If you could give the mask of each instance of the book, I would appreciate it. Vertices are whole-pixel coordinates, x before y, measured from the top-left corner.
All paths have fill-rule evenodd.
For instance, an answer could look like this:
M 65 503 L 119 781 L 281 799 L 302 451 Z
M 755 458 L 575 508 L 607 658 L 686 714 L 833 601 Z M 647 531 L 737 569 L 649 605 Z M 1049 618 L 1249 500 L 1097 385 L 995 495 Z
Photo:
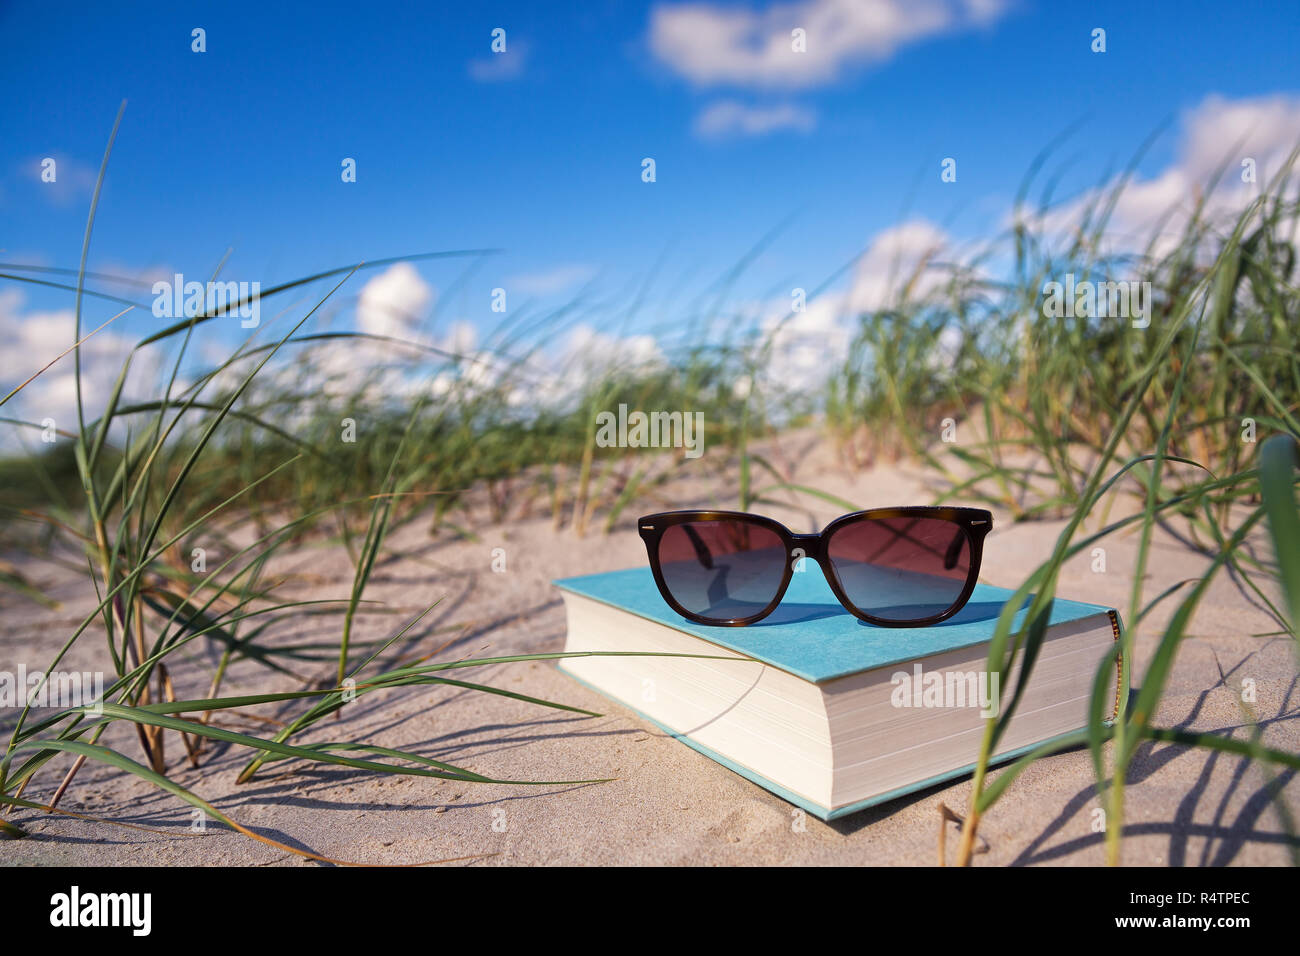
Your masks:
M 987 652 L 998 618 L 1013 592 L 980 582 L 964 609 L 937 626 L 888 629 L 863 623 L 840 606 L 817 568 L 795 574 L 782 602 L 768 618 L 747 627 L 702 626 L 680 617 L 661 598 L 648 567 L 557 580 L 566 604 L 568 627 L 565 652 L 623 652 L 561 659 L 563 672 L 627 707 L 687 745 L 821 819 L 831 820 L 971 772 L 978 754 L 986 719 L 1017 686 L 1019 661 L 1000 689 L 996 675 L 985 674 Z M 1116 709 L 1121 685 L 1120 620 L 1115 609 L 1057 598 L 1052 605 L 1048 629 L 1028 684 L 994 757 L 999 763 L 1085 727 L 1093 679 L 1104 656 L 1115 660 Z M 1021 628 L 1028 600 L 1013 619 L 1013 635 Z

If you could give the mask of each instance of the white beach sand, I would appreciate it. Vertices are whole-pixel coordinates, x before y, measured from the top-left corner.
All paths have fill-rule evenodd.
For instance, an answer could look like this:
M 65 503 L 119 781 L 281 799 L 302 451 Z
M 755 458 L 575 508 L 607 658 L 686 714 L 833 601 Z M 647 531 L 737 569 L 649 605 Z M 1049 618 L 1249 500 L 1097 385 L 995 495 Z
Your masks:
M 456 688 L 409 688 L 368 695 L 303 737 L 311 741 L 355 739 L 416 751 L 491 775 L 519 779 L 617 778 L 601 785 L 526 787 L 466 784 L 291 763 L 269 763 L 255 781 L 234 784 L 248 752 L 208 743 L 200 770 L 189 768 L 176 734 L 168 734 L 168 773 L 250 829 L 328 857 L 368 863 L 410 863 L 488 853 L 470 864 L 785 864 L 928 865 L 935 862 L 940 803 L 964 814 L 970 790 L 968 777 L 828 824 L 807 816 L 801 833 L 794 808 L 565 677 L 552 664 L 528 662 L 458 672 L 455 676 L 600 711 L 605 716 L 589 718 Z M 735 506 L 730 489 L 680 482 L 665 489 L 662 502 L 633 508 L 609 536 L 553 530 L 548 516 L 477 527 L 479 542 L 428 536 L 428 520 L 417 520 L 395 532 L 365 597 L 386 601 L 403 614 L 362 618 L 361 637 L 378 637 L 441 596 L 431 619 L 445 631 L 424 636 L 395 659 L 408 659 L 455 638 L 441 658 L 562 650 L 566 620 L 553 578 L 638 565 L 646 559 L 633 527 L 637 514 L 662 507 Z M 1291 852 L 1267 785 L 1274 774 L 1289 806 L 1300 806 L 1300 782 L 1241 760 L 1164 744 L 1143 746 L 1127 792 L 1124 862 L 1134 864 L 1285 864 Z M 133 864 L 315 865 L 212 823 L 195 832 L 188 804 L 105 766 L 86 765 L 64 798 L 62 809 L 150 828 L 145 831 L 23 809 L 10 817 L 32 833 L 27 840 L 0 840 L 0 861 L 12 864 Z M 1296 659 L 1287 638 L 1251 636 L 1277 629 L 1251 592 L 1222 574 L 1210 589 L 1180 652 L 1158 715 L 1160 725 L 1248 734 L 1238 689 L 1245 677 L 1254 681 L 1265 744 L 1300 751 Z M 1081 750 L 1037 762 L 987 815 L 980 831 L 989 847 L 976 864 L 1101 864 L 1104 850 L 1092 810 L 1098 806 L 1089 756 Z M 84 577 L 47 561 L 8 555 L 63 605 L 54 612 L 6 595 L 0 651 L 7 667 L 41 668 L 94 602 Z M 852 478 L 839 470 L 824 443 L 796 433 L 771 454 L 797 464 L 794 478 L 868 506 L 932 502 L 940 486 L 916 466 L 881 466 Z M 1013 523 L 997 511 L 987 544 L 983 580 L 1014 587 L 1050 552 L 1063 521 Z M 1106 574 L 1093 573 L 1086 554 L 1067 565 L 1058 590 L 1065 597 L 1127 608 L 1137 535 L 1108 541 Z M 352 573 L 344 551 L 306 547 L 277 560 L 276 572 L 296 575 L 286 594 L 346 598 Z M 1149 567 L 1146 599 L 1206 566 L 1208 560 L 1160 530 Z M 294 681 L 243 662 L 233 669 L 222 694 L 298 688 Z M 217 651 L 208 647 L 172 671 L 181 696 L 202 696 Z M 758 506 L 798 530 L 812 530 L 837 513 L 818 501 L 812 510 Z M 1139 629 L 1136 686 L 1173 601 L 1166 601 Z M 109 669 L 101 635 L 79 642 L 64 668 Z M 337 642 L 339 618 L 303 619 L 295 637 Z M 48 800 L 70 760 L 59 757 L 24 795 Z M 132 728 L 117 724 L 105 741 L 142 760 Z M 491 572 L 492 548 L 506 549 L 507 572 Z M 301 664 L 304 675 L 328 678 L 330 664 Z M 283 719 L 301 711 L 300 704 L 261 711 Z M 949 825 L 948 853 L 956 851 L 955 827 Z

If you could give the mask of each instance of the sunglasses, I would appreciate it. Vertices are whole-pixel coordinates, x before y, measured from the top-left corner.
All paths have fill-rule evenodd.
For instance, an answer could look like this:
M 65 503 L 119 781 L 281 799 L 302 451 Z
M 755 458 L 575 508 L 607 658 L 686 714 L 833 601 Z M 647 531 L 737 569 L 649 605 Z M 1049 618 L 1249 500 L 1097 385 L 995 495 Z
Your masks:
M 968 601 L 978 578 L 984 538 L 992 526 L 992 513 L 979 509 L 948 507 L 902 507 L 873 509 L 845 515 L 831 522 L 818 534 L 794 534 L 774 519 L 747 513 L 720 511 L 673 511 L 645 516 L 638 523 L 656 583 L 666 603 L 685 618 L 704 625 L 743 626 L 762 620 L 778 606 L 801 560 L 816 561 L 839 602 L 859 619 L 883 627 L 909 627 L 936 624 L 956 614 Z

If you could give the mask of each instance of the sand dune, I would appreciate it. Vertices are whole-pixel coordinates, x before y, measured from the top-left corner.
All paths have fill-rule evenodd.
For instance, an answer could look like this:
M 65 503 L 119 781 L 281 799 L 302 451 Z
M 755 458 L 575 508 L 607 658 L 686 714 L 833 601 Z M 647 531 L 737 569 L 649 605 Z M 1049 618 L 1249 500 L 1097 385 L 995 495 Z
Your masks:
M 242 823 L 272 838 L 330 857 L 367 862 L 407 863 L 484 854 L 464 864 L 747 864 L 814 863 L 928 865 L 935 862 L 941 803 L 962 814 L 969 796 L 968 778 L 827 824 L 810 818 L 563 676 L 548 662 L 490 666 L 457 676 L 602 712 L 592 719 L 456 688 L 407 688 L 366 696 L 304 736 L 304 740 L 357 739 L 410 749 L 491 775 L 519 779 L 617 778 L 597 785 L 524 787 L 457 783 L 272 762 L 248 785 L 234 783 L 249 754 L 209 743 L 199 770 L 189 768 L 175 733 L 168 740 L 169 774 Z M 630 513 L 612 534 L 579 538 L 541 516 L 476 527 L 480 541 L 428 536 L 428 522 L 416 521 L 395 532 L 366 595 L 409 614 L 442 597 L 431 618 L 437 627 L 392 659 L 416 657 L 447 643 L 442 658 L 561 650 L 566 622 L 552 578 L 631 566 L 645 561 Z M 1144 745 L 1129 784 L 1123 861 L 1132 864 L 1283 864 L 1291 859 L 1263 769 L 1245 761 L 1169 745 Z M 197 831 L 190 806 L 137 780 L 101 766 L 85 766 L 63 801 L 62 809 L 148 828 L 144 830 L 25 810 L 13 816 L 33 837 L 3 843 L 2 860 L 17 864 L 311 864 L 212 823 Z M 1212 586 L 1177 659 L 1158 724 L 1247 735 L 1238 689 L 1244 677 L 1254 680 L 1265 744 L 1300 751 L 1295 653 L 1286 638 L 1251 636 L 1276 629 L 1253 595 L 1224 574 Z M 987 815 L 980 832 L 989 845 L 977 864 L 1102 864 L 1102 835 L 1094 830 L 1097 801 L 1088 753 L 1073 752 L 1037 762 Z M 63 606 L 52 612 L 6 597 L 3 657 L 42 668 L 71 627 L 92 607 L 85 578 L 52 561 L 10 555 Z M 935 479 L 912 466 L 884 465 L 850 477 L 814 436 L 786 438 L 772 456 L 797 464 L 795 478 L 867 506 L 932 502 Z M 985 581 L 1014 587 L 1049 553 L 1063 522 L 1014 523 L 995 511 L 998 521 L 986 544 Z M 1060 595 L 1125 607 L 1137 534 L 1107 543 L 1107 571 L 1094 574 L 1087 554 L 1072 561 L 1061 576 Z M 286 596 L 346 597 L 352 569 L 343 550 L 305 547 L 279 555 L 274 571 L 290 576 Z M 1146 590 L 1148 597 L 1204 568 L 1209 560 L 1179 542 L 1176 529 L 1157 531 Z M 733 506 L 730 489 L 708 479 L 669 484 L 663 506 Z M 222 693 L 297 688 L 295 681 L 243 662 L 233 669 Z M 171 672 L 183 697 L 203 694 L 215 651 L 208 648 Z M 762 508 L 798 530 L 809 530 L 836 515 L 829 505 Z M 338 619 L 303 619 L 274 639 L 337 642 Z M 80 640 L 64 667 L 109 669 L 101 641 Z M 1136 685 L 1170 606 L 1157 610 L 1139 631 Z M 59 759 L 24 796 L 48 799 L 68 761 Z M 116 724 L 106 741 L 139 758 L 133 730 Z M 364 617 L 361 638 L 388 634 L 398 616 Z M 1300 796 L 1294 773 L 1276 777 L 1291 804 Z M 327 679 L 332 664 L 302 664 L 302 677 Z M 492 548 L 505 548 L 507 570 L 492 571 Z M 266 708 L 268 716 L 297 713 L 295 708 Z M 266 731 L 228 717 L 226 726 Z

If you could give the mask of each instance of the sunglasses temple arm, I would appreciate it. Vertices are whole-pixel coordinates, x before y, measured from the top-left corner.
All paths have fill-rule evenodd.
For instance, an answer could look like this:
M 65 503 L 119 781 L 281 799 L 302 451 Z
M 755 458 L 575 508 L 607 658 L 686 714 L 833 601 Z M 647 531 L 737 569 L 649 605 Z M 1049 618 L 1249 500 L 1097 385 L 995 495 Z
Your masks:
M 691 541 L 698 559 L 703 567 L 707 569 L 712 569 L 714 565 L 711 553 L 707 546 L 696 530 L 689 524 L 685 524 L 680 526 L 682 527 Z
M 949 571 L 955 567 L 960 556 L 961 548 L 965 538 L 965 532 L 960 526 L 948 547 L 944 557 L 944 568 Z

